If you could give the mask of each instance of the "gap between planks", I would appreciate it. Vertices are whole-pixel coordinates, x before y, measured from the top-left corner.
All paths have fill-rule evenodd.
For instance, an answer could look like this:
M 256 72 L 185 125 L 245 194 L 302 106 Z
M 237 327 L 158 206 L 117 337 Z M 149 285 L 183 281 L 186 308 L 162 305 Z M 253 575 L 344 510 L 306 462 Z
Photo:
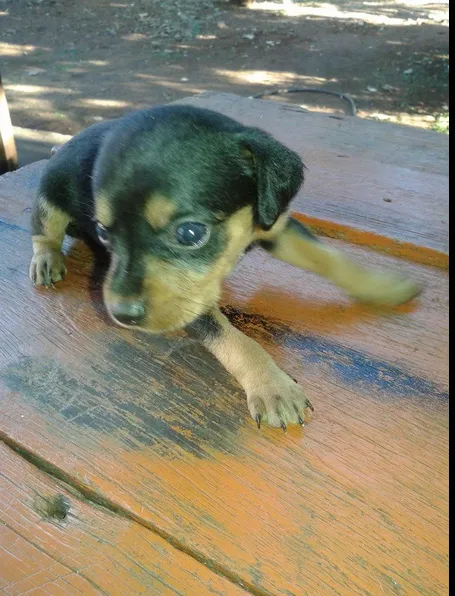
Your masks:
M 102 507 L 115 514 L 134 522 L 150 531 L 164 540 L 173 548 L 189 556 L 213 572 L 254 596 L 273 596 L 269 591 L 258 588 L 248 581 L 234 573 L 224 566 L 212 559 L 209 559 L 198 551 L 187 547 L 174 537 L 154 524 L 140 517 L 121 505 L 103 496 L 96 490 L 82 483 L 76 478 L 16 441 L 10 438 L 7 434 L 0 430 L 0 441 L 25 460 L 31 464 L 37 469 L 54 479 L 64 483 L 73 490 L 77 491 L 87 501 Z

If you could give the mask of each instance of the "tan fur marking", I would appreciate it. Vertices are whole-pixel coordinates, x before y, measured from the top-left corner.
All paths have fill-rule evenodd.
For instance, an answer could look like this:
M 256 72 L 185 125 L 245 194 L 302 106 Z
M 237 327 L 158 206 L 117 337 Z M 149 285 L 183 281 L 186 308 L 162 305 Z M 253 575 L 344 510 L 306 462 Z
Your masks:
M 179 329 L 187 325 L 204 312 L 213 307 L 219 301 L 222 281 L 228 275 L 251 240 L 253 214 L 251 207 L 245 207 L 237 212 L 225 223 L 228 240 L 225 249 L 215 262 L 204 269 L 197 271 L 160 260 L 154 256 L 147 257 L 145 264 L 144 295 L 147 305 L 147 318 L 142 328 L 153 333 L 157 333 Z M 109 290 L 111 276 L 110 272 L 106 279 L 104 294 L 107 306 L 117 299 Z
M 261 373 L 265 373 L 269 369 L 275 366 L 272 359 L 258 343 L 244 334 L 234 327 L 222 313 L 217 308 L 212 310 L 212 314 L 221 327 L 221 334 L 204 342 L 206 346 L 209 350 L 238 381 L 247 392 L 259 384 L 261 379 Z
M 33 250 L 35 255 L 43 252 L 49 249 L 58 250 L 60 251 L 66 229 L 71 218 L 61 210 L 54 206 L 44 199 L 39 199 L 39 209 L 42 214 L 41 223 L 43 234 L 32 236 Z
M 108 227 L 113 224 L 114 214 L 109 200 L 106 196 L 99 192 L 95 199 L 95 214 L 96 220 L 102 224 L 103 226 Z
M 263 241 L 272 240 L 282 233 L 286 226 L 289 217 L 289 213 L 282 213 L 277 220 L 270 230 L 266 231 L 260 228 L 255 228 L 253 238 L 254 241 Z
M 214 264 L 202 272 L 172 268 L 155 259 L 150 269 L 151 276 L 147 276 L 152 289 L 146 293 L 152 297 L 154 305 L 152 309 L 151 317 L 156 317 L 153 326 L 160 320 L 162 325 L 175 329 L 182 328 L 215 304 L 217 304 L 221 293 L 221 285 L 224 279 L 231 271 L 241 255 L 250 242 L 253 216 L 251 207 L 245 207 L 234 214 L 226 223 L 228 240 L 226 248 Z
M 248 245 L 252 242 L 253 222 L 253 211 L 251 205 L 241 209 L 228 219 L 226 223 L 228 242 L 226 247 L 222 254 L 215 263 L 211 270 L 211 276 L 221 282 L 232 270 Z
M 162 229 L 168 224 L 171 218 L 177 210 L 177 206 L 168 198 L 166 196 L 157 194 L 148 200 L 145 207 L 145 217 L 152 227 L 156 229 Z
M 69 216 L 59 209 L 48 203 L 45 197 L 38 197 L 38 202 L 36 206 L 38 210 L 36 214 L 40 219 L 39 223 L 43 234 L 32 235 L 33 253 L 29 269 L 29 275 L 34 285 L 48 287 L 65 278 L 66 270 L 64 257 L 61 251 L 62 243 L 67 226 L 70 220 Z
M 344 290 L 352 297 L 358 300 L 377 304 L 390 305 L 397 305 L 407 301 L 420 293 L 420 287 L 410 280 L 404 279 L 393 273 L 369 270 L 356 264 L 340 251 L 329 246 L 320 241 L 314 241 L 297 233 L 291 228 L 287 228 L 275 238 L 275 245 L 270 251 L 273 256 L 295 266 L 324 276 Z
M 205 272 L 197 272 L 180 268 L 150 255 L 145 261 L 146 271 L 144 281 L 143 295 L 147 306 L 147 318 L 141 327 L 145 330 L 154 333 L 161 333 L 182 328 L 207 309 L 212 303 L 205 303 L 206 296 L 200 290 L 205 276 Z M 113 267 L 111 267 L 103 288 L 104 300 L 109 311 L 119 300 L 127 300 L 113 293 L 110 288 Z
M 216 308 L 211 313 L 221 327 L 221 333 L 206 339 L 203 343 L 207 348 L 237 380 L 241 384 L 247 395 L 248 408 L 252 417 L 259 424 L 263 422 L 275 427 L 290 423 L 297 424 L 302 424 L 305 419 L 305 410 L 312 407 L 304 392 L 296 382 L 277 366 L 271 357 L 260 345 L 231 325 L 225 316 Z
M 61 243 L 57 242 L 51 240 L 45 236 L 41 235 L 33 235 L 32 238 L 33 253 L 35 256 L 49 250 L 60 250 Z

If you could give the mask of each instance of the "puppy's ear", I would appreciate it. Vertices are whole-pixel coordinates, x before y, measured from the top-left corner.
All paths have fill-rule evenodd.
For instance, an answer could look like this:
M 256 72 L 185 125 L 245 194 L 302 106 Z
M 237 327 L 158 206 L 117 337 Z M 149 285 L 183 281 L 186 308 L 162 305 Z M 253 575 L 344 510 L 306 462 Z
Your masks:
M 270 135 L 258 129 L 247 129 L 241 136 L 242 153 L 249 162 L 251 173 L 256 180 L 257 190 L 257 197 L 255 213 L 256 223 L 264 230 L 270 229 L 282 212 L 286 210 L 291 200 L 296 194 L 304 180 L 304 165 L 297 153 L 285 147 Z

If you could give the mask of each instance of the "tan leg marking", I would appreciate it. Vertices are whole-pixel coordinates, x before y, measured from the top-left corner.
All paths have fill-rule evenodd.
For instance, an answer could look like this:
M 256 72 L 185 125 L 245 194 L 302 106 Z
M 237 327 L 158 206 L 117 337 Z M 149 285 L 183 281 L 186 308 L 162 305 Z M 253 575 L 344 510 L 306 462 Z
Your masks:
M 275 364 L 269 354 L 256 342 L 231 325 L 227 318 L 217 308 L 212 311 L 212 315 L 220 327 L 220 332 L 203 340 L 206 347 L 238 381 L 246 392 L 248 406 L 251 416 L 259 424 L 263 422 L 271 426 L 285 429 L 287 424 L 303 424 L 305 417 L 305 409 L 313 407 L 298 384 Z
M 70 220 L 69 216 L 59 209 L 51 205 L 43 199 L 39 198 L 37 205 L 40 215 L 40 225 L 42 233 L 32 236 L 33 254 L 29 270 L 29 274 L 34 285 L 52 286 L 56 282 L 64 279 L 66 272 L 64 257 L 61 251 L 62 244 L 66 228 Z
M 343 289 L 353 298 L 361 302 L 389 306 L 399 305 L 415 297 L 421 292 L 422 288 L 412 280 L 403 278 L 392 272 L 378 271 L 373 271 L 357 265 L 340 251 L 329 246 L 320 241 L 315 241 L 304 235 L 298 233 L 295 228 L 289 226 L 276 234 L 269 252 L 275 257 L 298 267 L 324 276 Z

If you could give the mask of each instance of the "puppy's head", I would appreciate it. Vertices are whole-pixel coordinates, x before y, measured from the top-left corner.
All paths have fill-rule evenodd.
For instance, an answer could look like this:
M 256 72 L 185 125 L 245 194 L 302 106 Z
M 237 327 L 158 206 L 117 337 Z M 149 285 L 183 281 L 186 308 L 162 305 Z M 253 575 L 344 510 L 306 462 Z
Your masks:
M 109 314 L 118 324 L 138 327 L 157 333 L 183 328 L 212 307 L 219 299 L 221 284 L 249 245 L 275 226 L 303 181 L 303 164 L 297 155 L 260 130 L 247 128 L 219 114 L 194 108 L 171 106 L 141 113 L 117 126 L 106 140 L 96 163 L 93 179 L 98 238 L 111 252 L 111 265 L 104 284 L 104 298 Z

